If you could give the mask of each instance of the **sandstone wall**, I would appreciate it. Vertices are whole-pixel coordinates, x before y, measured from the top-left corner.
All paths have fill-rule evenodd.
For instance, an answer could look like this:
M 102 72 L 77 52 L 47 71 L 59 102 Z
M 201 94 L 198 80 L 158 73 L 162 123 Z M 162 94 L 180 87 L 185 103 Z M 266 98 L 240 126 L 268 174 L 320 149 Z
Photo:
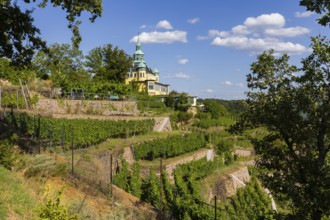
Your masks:
M 139 113 L 138 111 L 136 102 L 132 101 L 118 101 L 96 100 L 74 100 L 52 99 L 40 99 L 36 105 L 34 110 L 47 114 L 78 114 L 101 115 L 109 116 L 114 115 L 136 115 Z

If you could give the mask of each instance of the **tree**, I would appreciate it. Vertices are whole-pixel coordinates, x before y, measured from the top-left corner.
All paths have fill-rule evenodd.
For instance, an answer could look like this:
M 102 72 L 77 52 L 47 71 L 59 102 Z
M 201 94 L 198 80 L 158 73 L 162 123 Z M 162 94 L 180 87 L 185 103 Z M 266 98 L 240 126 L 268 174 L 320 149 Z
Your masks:
M 13 66 L 13 64 L 9 59 L 5 58 L 0 58 L 0 78 L 5 79 L 9 81 L 13 84 L 19 84 L 19 79 L 20 79 L 24 82 L 28 82 L 34 79 L 35 78 L 35 74 L 33 70 L 29 69 L 26 67 L 18 68 Z
M 93 80 L 98 81 L 108 81 L 124 83 L 129 68 L 132 63 L 132 58 L 122 50 L 117 47 L 113 48 L 112 44 L 108 44 L 101 47 L 93 48 L 86 57 L 86 62 L 85 64 L 89 69 L 90 74 L 93 75 Z
M 38 35 L 40 34 L 40 30 L 36 28 L 33 24 L 33 18 L 31 17 L 32 11 L 27 10 L 23 13 L 15 3 L 11 5 L 9 0 L 0 4 L 0 57 L 5 57 L 11 60 L 14 64 L 24 65 L 28 64 L 31 60 L 33 56 L 35 50 L 46 49 L 46 44 Z
M 211 114 L 211 118 L 216 119 L 217 119 L 221 116 L 229 115 L 229 114 L 226 108 L 215 100 L 213 99 L 207 99 L 203 101 L 204 107 L 205 105 L 206 112 L 210 113 Z
M 65 90 L 69 89 L 80 82 L 89 81 L 89 77 L 88 73 L 84 69 L 83 63 L 82 61 L 84 57 L 81 50 L 76 48 L 72 48 L 69 44 L 52 44 L 49 48 L 48 54 L 41 51 L 39 51 L 37 55 L 33 60 L 33 66 L 36 71 L 37 76 L 41 78 L 45 79 L 49 77 L 53 82 L 55 86 L 61 87 Z
M 301 69 L 289 64 L 289 56 L 285 55 L 275 59 L 273 51 L 265 52 L 257 57 L 257 61 L 251 64 L 251 73 L 247 75 L 248 86 L 252 91 L 248 92 L 248 101 L 249 109 L 244 117 L 253 125 L 267 127 L 268 133 L 254 140 L 255 150 L 258 156 L 256 163 L 260 173 L 259 177 L 265 186 L 275 193 L 276 197 L 281 200 L 289 200 L 293 206 L 293 213 L 297 218 L 312 219 L 321 219 L 322 216 L 330 214 L 330 157 L 329 153 L 330 145 L 330 116 L 329 112 L 330 106 L 330 42 L 321 36 L 312 39 L 313 53 L 303 60 Z
M 39 37 L 40 31 L 33 23 L 34 19 L 32 17 L 32 10 L 27 10 L 23 11 L 17 6 L 16 1 L 8 0 L 2 0 L 0 4 L 0 57 L 5 57 L 12 60 L 15 63 L 19 65 L 25 65 L 29 64 L 33 56 L 35 50 L 46 49 L 46 43 Z M 81 0 L 77 1 L 57 0 L 24 0 L 25 3 L 40 2 L 38 6 L 42 8 L 50 4 L 54 7 L 60 7 L 67 12 L 66 18 L 68 21 L 68 28 L 70 28 L 73 34 L 72 41 L 76 49 L 81 41 L 81 37 L 79 31 L 79 26 L 82 22 L 77 19 L 81 14 L 82 12 L 86 11 L 91 13 L 90 21 L 93 22 L 97 17 L 101 16 L 102 10 L 102 0 Z
M 320 24 L 323 26 L 330 26 L 330 1 L 328 0 L 301 0 L 300 3 L 300 5 L 304 6 L 308 9 L 307 10 L 321 14 L 321 16 L 318 20 L 317 18 L 319 24 Z

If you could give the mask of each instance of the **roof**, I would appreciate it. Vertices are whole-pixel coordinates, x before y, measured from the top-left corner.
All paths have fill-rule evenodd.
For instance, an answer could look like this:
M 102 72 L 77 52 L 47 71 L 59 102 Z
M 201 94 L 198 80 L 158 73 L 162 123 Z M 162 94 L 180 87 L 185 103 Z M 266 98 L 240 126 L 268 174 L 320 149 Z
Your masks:
M 144 52 L 143 51 L 139 49 L 140 50 L 136 50 L 134 54 L 140 55 L 144 55 Z
M 138 66 L 137 68 L 146 68 L 146 67 L 145 63 L 141 61 Z

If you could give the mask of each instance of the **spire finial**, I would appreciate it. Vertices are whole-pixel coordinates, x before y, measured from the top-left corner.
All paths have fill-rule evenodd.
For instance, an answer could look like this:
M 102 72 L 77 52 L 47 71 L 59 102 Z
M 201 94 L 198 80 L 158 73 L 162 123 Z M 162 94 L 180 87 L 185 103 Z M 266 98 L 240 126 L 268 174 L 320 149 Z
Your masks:
M 140 43 L 140 32 L 138 32 L 138 38 L 137 43 Z

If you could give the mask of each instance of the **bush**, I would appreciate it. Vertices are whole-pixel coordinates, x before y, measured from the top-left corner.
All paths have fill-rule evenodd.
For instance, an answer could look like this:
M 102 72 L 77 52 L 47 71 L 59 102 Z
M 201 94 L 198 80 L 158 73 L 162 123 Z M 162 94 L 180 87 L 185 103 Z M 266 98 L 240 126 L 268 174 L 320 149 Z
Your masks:
M 50 220 L 54 219 L 59 220 L 77 220 L 79 215 L 75 214 L 69 214 L 67 206 L 61 204 L 61 201 L 62 191 L 57 192 L 55 197 L 50 199 L 49 194 L 49 187 L 48 187 L 45 194 L 46 194 L 45 198 L 46 202 L 45 203 L 40 205 L 40 206 L 37 210 L 38 216 L 39 216 L 41 220 Z
M 13 144 L 11 144 L 9 140 L 3 140 L 5 141 L 0 141 L 0 165 L 1 165 L 8 169 L 11 169 L 16 158 L 15 155 L 14 151 L 14 147 Z

